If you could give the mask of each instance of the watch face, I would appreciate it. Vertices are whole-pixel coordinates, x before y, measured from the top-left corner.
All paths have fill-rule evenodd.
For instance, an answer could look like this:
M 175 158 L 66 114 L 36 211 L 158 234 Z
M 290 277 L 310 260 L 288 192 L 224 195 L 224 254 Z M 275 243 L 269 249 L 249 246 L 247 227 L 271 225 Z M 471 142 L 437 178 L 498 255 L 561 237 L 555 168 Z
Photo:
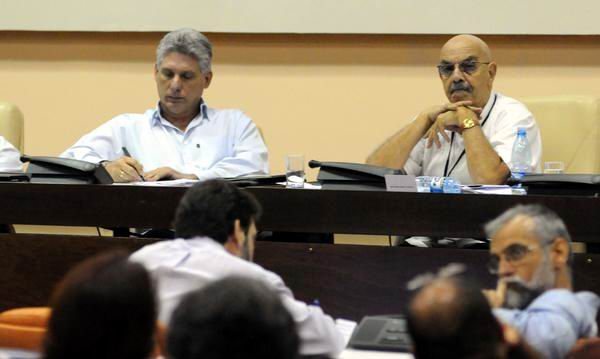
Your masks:
M 475 124 L 474 120 L 468 118 L 463 120 L 463 129 L 468 129 L 475 126 Z

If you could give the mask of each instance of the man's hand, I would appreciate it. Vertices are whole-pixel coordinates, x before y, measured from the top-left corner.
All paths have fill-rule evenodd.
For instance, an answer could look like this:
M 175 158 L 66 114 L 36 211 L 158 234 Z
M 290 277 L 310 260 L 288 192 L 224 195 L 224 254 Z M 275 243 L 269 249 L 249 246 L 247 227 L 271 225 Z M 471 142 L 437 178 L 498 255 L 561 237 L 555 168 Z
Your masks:
M 439 114 L 423 138 L 427 138 L 427 148 L 429 148 L 435 143 L 438 149 L 442 146 L 439 138 L 440 134 L 448 143 L 450 139 L 445 130 L 462 134 L 461 121 L 467 117 L 478 119 L 481 109 L 462 106 L 458 106 Z M 455 103 L 450 105 L 455 105 L 459 102 Z
M 458 102 L 435 106 L 429 108 L 423 111 L 418 117 L 426 116 L 429 120 L 430 124 L 434 123 L 440 114 L 450 111 L 455 111 L 458 107 L 463 106 L 471 106 L 473 101 L 458 101 Z
M 493 289 L 489 290 L 481 290 L 486 297 L 489 303 L 492 308 L 499 308 L 504 304 L 506 292 L 506 282 L 503 280 L 499 280 L 497 288 L 494 291 Z
M 114 161 L 106 162 L 104 165 L 107 171 L 115 182 L 120 182 L 122 183 L 127 182 L 142 181 L 141 175 L 143 172 L 143 166 L 139 162 L 132 158 L 124 156 Z
M 195 175 L 191 174 L 185 174 L 177 171 L 169 167 L 161 167 L 145 173 L 144 177 L 146 181 L 172 180 L 179 179 L 194 179 L 192 180 L 199 179 Z

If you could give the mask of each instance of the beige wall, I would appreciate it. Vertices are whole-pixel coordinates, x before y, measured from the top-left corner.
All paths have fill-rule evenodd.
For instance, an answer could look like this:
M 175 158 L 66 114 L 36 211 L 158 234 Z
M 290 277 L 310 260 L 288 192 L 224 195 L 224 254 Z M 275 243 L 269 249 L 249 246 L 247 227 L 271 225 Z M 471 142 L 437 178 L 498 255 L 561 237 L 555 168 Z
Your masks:
M 282 173 L 285 153 L 304 153 L 307 159 L 362 161 L 377 144 L 404 124 L 423 107 L 445 101 L 435 68 L 439 48 L 448 36 L 404 35 L 382 36 L 356 35 L 245 35 L 209 34 L 215 45 L 214 80 L 205 97 L 211 106 L 240 108 L 247 112 L 264 131 L 270 151 L 272 173 Z M 154 48 L 161 35 L 157 33 L 69 33 L 44 32 L 0 32 L 0 98 L 18 104 L 25 115 L 25 152 L 34 155 L 57 155 L 83 134 L 116 115 L 125 112 L 140 112 L 155 105 L 156 97 L 152 74 Z M 485 36 L 500 66 L 495 89 L 514 97 L 537 95 L 573 94 L 600 95 L 600 38 L 591 36 L 577 37 L 557 36 Z M 576 119 L 565 119 L 564 126 L 574 126 Z

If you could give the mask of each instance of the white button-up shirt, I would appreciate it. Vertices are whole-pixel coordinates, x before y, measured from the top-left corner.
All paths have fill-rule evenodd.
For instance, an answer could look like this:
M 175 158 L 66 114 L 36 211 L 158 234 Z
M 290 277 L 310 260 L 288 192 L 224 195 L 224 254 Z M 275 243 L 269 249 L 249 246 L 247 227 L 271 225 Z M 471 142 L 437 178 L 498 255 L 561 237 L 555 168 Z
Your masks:
M 526 106 L 516 100 L 498 93 L 492 93 L 480 116 L 480 122 L 482 130 L 492 147 L 510 169 L 512 162 L 512 148 L 517 135 L 517 130 L 521 127 L 525 128 L 532 155 L 530 165 L 533 172 L 540 172 L 542 152 L 542 143 L 539 129 L 533 116 Z M 465 149 L 463 137 L 456 132 L 452 143 L 446 141 L 440 136 L 442 145 L 439 149 L 435 144 L 426 149 L 426 139 L 420 140 L 411 152 L 404 168 L 408 174 L 434 176 L 449 176 L 459 180 L 463 184 L 474 184 L 468 169 L 466 154 L 461 155 Z M 443 173 L 448 162 L 448 173 Z M 452 136 L 450 131 L 446 131 L 449 138 Z M 485 123 L 481 122 L 486 118 Z
M 303 303 L 294 299 L 292 292 L 278 275 L 263 268 L 256 264 L 235 256 L 226 251 L 223 245 L 207 237 L 199 237 L 192 239 L 180 239 L 165 241 L 143 247 L 131 255 L 130 259 L 145 266 L 157 283 L 157 293 L 160 305 L 159 318 L 163 323 L 168 323 L 172 313 L 183 297 L 187 294 L 221 278 L 234 275 L 246 277 L 261 281 L 278 293 L 283 303 L 294 319 L 301 342 L 300 352 L 304 355 L 328 354 L 335 358 L 343 350 L 345 342 L 331 317 L 324 314 L 321 308 Z
M 20 160 L 20 154 L 18 150 L 11 144 L 0 135 L 0 171 L 9 172 L 15 172 L 22 171 L 22 163 Z
M 116 117 L 84 136 L 60 156 L 96 163 L 105 160 L 115 160 L 124 155 L 123 148 L 127 149 L 131 156 L 142 164 L 145 172 L 161 167 L 170 167 L 179 172 L 196 175 L 199 180 L 236 177 L 246 175 L 255 175 L 268 174 L 269 170 L 267 149 L 259 131 L 249 117 L 239 110 L 228 109 L 222 110 L 210 108 L 203 103 L 197 117 L 192 120 L 183 132 L 161 116 L 159 108 L 148 110 L 143 114 L 124 114 Z

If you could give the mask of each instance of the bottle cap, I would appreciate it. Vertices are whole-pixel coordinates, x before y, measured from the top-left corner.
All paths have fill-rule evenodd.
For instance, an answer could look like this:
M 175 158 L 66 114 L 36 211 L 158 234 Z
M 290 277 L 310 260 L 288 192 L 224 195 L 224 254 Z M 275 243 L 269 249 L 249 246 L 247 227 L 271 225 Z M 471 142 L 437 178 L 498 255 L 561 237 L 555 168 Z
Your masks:
M 526 128 L 524 127 L 519 127 L 518 130 L 517 135 L 526 135 Z

